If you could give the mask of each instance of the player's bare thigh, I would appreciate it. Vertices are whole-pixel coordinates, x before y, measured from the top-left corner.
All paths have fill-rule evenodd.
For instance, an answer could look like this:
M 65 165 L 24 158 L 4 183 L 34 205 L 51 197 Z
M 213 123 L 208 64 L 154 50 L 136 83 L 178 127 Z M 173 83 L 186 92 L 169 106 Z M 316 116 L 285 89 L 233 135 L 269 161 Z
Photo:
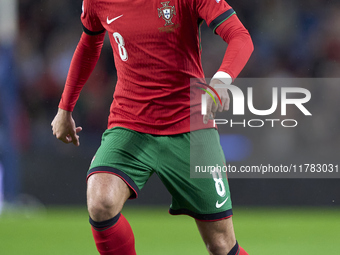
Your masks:
M 122 179 L 115 175 L 108 173 L 95 173 L 88 178 L 87 185 L 87 203 L 88 209 L 90 216 L 93 220 L 98 222 L 103 221 L 110 219 L 118 214 L 122 210 L 123 206 L 126 201 L 130 196 L 132 194 L 132 190 L 128 186 Z
M 196 223 L 203 240 L 210 254 L 226 254 L 233 248 L 236 243 L 236 240 L 233 225 L 232 218 L 230 218 L 221 220 L 219 221 L 207 222 L 196 220 Z

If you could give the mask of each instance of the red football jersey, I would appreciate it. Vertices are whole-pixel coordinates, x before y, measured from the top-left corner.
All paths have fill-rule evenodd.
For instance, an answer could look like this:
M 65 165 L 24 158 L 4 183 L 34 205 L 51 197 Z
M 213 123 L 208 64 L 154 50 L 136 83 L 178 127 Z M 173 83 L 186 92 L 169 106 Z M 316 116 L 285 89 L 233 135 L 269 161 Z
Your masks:
M 136 0 L 131 2 L 124 0 L 84 0 L 81 18 L 85 33 L 93 35 L 107 31 L 113 49 L 118 78 L 113 102 L 110 109 L 108 128 L 119 126 L 150 134 L 165 135 L 177 134 L 191 131 L 190 126 L 190 78 L 203 78 L 204 74 L 202 69 L 199 30 L 199 25 L 204 20 L 213 30 L 225 20 L 235 13 L 233 9 L 223 0 L 172 0 L 168 1 L 156 0 Z M 198 114 L 192 117 L 199 118 L 200 125 L 195 125 L 195 129 L 213 127 L 212 122 L 204 125 L 202 121 L 203 117 L 198 109 Z

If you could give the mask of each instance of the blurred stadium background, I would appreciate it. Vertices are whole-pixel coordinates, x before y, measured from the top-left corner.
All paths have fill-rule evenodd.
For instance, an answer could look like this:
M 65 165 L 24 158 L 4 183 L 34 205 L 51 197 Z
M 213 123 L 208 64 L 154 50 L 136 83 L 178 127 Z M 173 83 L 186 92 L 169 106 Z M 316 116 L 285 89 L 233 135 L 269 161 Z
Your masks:
M 80 20 L 81 0 L 72 1 L 32 0 L 0 0 L 0 226 L 0 254 L 96 254 L 89 227 L 85 205 L 85 177 L 88 166 L 100 142 L 101 133 L 105 130 L 109 108 L 117 79 L 109 43 L 106 41 L 99 61 L 77 104 L 74 114 L 77 123 L 83 127 L 80 147 L 67 146 L 53 138 L 50 124 L 56 112 L 71 58 L 82 32 Z M 250 254 L 340 254 L 340 179 L 230 179 L 234 207 L 237 238 Z M 240 77 L 251 78 L 275 77 L 306 78 L 334 78 L 338 83 L 340 75 L 340 2 L 315 0 L 266 0 L 244 1 L 228 0 L 233 7 L 253 38 L 255 49 L 253 56 Z M 256 132 L 247 129 L 243 131 L 234 129 L 228 133 L 247 138 L 250 143 L 248 153 L 241 157 L 243 163 L 249 165 L 261 162 L 277 164 L 298 162 L 339 164 L 340 145 L 340 82 L 338 86 L 321 86 L 311 88 L 313 103 L 312 108 L 320 118 L 314 118 L 311 125 L 302 125 L 288 132 L 278 129 Z M 166 212 L 172 198 L 154 175 L 143 190 L 138 201 L 129 201 L 125 212 L 136 234 L 137 254 L 206 254 L 192 219 L 184 216 L 169 216 Z M 203 24 L 202 28 L 203 66 L 207 77 L 211 77 L 218 68 L 227 45 Z

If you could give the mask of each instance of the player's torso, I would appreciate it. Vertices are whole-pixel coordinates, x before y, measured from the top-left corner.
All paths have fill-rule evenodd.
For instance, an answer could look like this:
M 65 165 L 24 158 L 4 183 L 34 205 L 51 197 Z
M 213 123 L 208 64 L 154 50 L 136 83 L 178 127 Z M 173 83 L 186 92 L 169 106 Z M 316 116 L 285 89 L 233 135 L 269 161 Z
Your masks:
M 100 22 L 102 27 L 108 32 L 113 50 L 118 77 L 113 102 L 111 106 L 108 127 L 120 126 L 143 132 L 155 134 L 172 134 L 188 132 L 190 109 L 190 78 L 204 76 L 200 61 L 199 20 L 194 4 L 195 0 L 135 0 L 131 1 L 123 0 L 92 0 L 92 9 L 96 12 L 94 22 Z
M 197 72 L 200 68 L 200 54 L 198 30 L 198 17 L 193 6 L 193 0 L 172 0 L 168 1 L 156 0 L 136 0 L 132 1 L 122 0 L 95 0 L 97 14 L 102 25 L 108 32 L 115 57 L 115 63 L 118 70 L 118 75 L 123 76 L 131 76 L 138 75 L 141 80 L 147 79 L 150 80 L 154 79 L 158 80 L 160 76 L 170 72 L 173 76 L 173 71 L 192 72 Z

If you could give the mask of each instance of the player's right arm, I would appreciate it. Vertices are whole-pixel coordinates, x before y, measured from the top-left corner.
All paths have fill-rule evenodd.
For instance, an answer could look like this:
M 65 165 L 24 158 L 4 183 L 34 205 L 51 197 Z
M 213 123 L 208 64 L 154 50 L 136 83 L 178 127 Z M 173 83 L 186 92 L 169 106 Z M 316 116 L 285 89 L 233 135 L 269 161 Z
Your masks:
M 104 32 L 98 35 L 89 35 L 84 32 L 82 35 L 72 59 L 64 89 L 57 114 L 51 124 L 52 126 L 53 133 L 57 138 L 65 143 L 72 143 L 77 146 L 79 146 L 79 136 L 76 134 L 81 131 L 81 127 L 75 127 L 75 123 L 72 117 L 72 112 L 82 89 L 93 70 L 99 58 L 105 34 Z
M 74 120 L 72 117 L 72 112 L 82 89 L 92 72 L 99 58 L 105 35 L 105 31 L 101 26 L 93 12 L 90 5 L 90 1 L 84 1 L 83 8 L 83 12 L 81 17 L 84 30 L 73 56 L 62 96 L 59 106 L 58 112 L 51 124 L 54 135 L 60 140 L 66 143 L 72 143 L 77 146 L 79 146 L 79 137 L 77 134 L 83 129 L 80 127 L 76 127 Z

